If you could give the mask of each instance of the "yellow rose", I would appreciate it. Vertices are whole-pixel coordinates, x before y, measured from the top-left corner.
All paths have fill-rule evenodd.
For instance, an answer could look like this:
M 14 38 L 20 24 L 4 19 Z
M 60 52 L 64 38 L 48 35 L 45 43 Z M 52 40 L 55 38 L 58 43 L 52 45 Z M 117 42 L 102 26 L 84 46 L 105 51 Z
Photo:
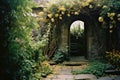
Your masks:
M 109 18 L 112 20 L 115 18 L 111 17 Z
M 59 19 L 62 20 L 62 17 L 60 15 Z
M 76 12 L 73 14 L 78 15 L 79 15 L 79 12 Z
M 115 15 L 114 11 L 112 14 L 111 12 L 111 16 L 115 16 Z
M 99 4 L 96 6 L 100 7 L 102 5 Z
M 47 20 L 43 18 L 38 19 L 43 22 L 46 22 Z
M 61 13 L 63 14 L 66 13 L 62 11 Z
M 46 12 L 48 10 L 45 8 L 42 10 Z
M 92 2 L 94 0 L 87 0 L 88 3 Z
M 89 5 L 90 10 L 92 8 L 94 7 L 91 5 Z
M 65 7 L 64 6 L 60 6 L 59 9 L 61 11 L 66 11 Z
M 105 4 L 102 8 L 104 9 L 108 7 L 106 6 Z
M 112 29 L 114 27 L 112 25 L 108 28 Z
M 98 18 L 99 22 L 103 22 L 104 21 L 103 17 L 100 17 Z
M 120 21 L 120 18 L 118 18 L 118 21 Z
M 55 17 L 58 17 L 59 15 L 60 14 L 55 14 Z
M 63 14 L 58 15 L 61 17 L 62 15 Z
M 120 14 L 117 14 L 117 17 L 120 17 Z
M 70 17 L 70 14 L 67 14 L 68 17 Z
M 48 14 L 48 17 L 51 18 L 52 18 L 52 14 Z
M 109 13 L 107 13 L 107 16 L 110 17 L 112 15 Z
M 51 22 L 54 22 L 55 21 L 54 18 L 51 18 Z
M 44 14 L 44 12 L 39 12 L 39 16 L 43 16 Z
M 114 31 L 110 30 L 108 31 L 111 33 Z

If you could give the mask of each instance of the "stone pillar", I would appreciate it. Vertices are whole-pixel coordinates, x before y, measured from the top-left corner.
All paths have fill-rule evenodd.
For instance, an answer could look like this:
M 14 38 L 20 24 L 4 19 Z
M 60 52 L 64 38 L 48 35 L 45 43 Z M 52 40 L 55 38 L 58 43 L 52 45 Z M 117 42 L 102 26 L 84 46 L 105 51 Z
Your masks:
M 88 51 L 87 49 L 88 53 L 88 54 L 89 59 L 92 55 L 92 48 L 93 44 L 92 46 L 93 41 L 93 37 L 91 37 L 89 36 L 87 41 L 88 45 L 87 43 Z
M 68 53 L 68 48 L 69 44 L 68 46 L 69 38 L 68 40 L 69 31 L 68 26 L 64 25 L 62 25 L 61 28 L 61 37 L 59 45 L 59 49 L 67 51 L 66 52 L 67 55 Z
M 91 57 L 91 53 L 93 40 L 92 33 L 92 29 L 90 25 L 90 24 L 85 25 L 87 26 L 86 30 L 87 29 L 86 37 L 87 41 L 86 39 L 87 43 L 87 52 L 86 50 L 87 54 L 87 57 L 90 58 Z

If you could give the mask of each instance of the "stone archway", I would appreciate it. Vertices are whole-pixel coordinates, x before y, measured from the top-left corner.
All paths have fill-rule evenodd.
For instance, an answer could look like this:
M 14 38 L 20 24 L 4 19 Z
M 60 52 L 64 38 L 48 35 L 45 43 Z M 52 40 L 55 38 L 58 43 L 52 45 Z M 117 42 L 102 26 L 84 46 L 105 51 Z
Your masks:
M 77 20 L 81 20 L 85 22 L 85 27 L 86 25 L 85 29 L 85 33 L 86 37 L 85 38 L 86 46 L 85 51 L 86 49 L 86 54 L 83 56 L 87 57 L 91 57 L 90 56 L 92 52 L 92 48 L 93 44 L 92 46 L 94 36 L 91 34 L 95 34 L 92 32 L 92 30 L 94 26 L 95 25 L 91 25 L 94 23 L 92 19 L 91 21 L 91 18 L 89 16 L 82 14 L 81 14 L 77 16 L 71 16 L 66 23 L 62 23 L 61 25 L 61 29 L 60 40 L 61 40 L 59 44 L 59 49 L 66 49 L 67 52 L 65 53 L 70 54 L 70 44 L 69 46 L 70 42 L 70 26 L 73 22 Z

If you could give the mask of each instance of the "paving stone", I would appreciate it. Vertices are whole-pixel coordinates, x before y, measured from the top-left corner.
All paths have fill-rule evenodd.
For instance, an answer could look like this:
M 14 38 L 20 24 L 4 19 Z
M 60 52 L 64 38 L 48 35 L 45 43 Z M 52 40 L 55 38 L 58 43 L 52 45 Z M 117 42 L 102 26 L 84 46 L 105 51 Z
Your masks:
M 53 74 L 51 74 L 46 77 L 48 78 L 52 78 L 56 75 Z
M 72 75 L 57 75 L 57 78 L 64 79 L 73 79 L 75 77 Z
M 59 74 L 61 75 L 65 74 L 63 75 L 72 75 L 71 71 L 73 70 L 69 68 L 67 69 L 63 69 L 59 71 Z
M 114 80 L 113 78 L 110 78 L 110 77 L 102 77 L 96 80 Z M 116 79 L 115 79 L 116 80 Z
M 97 80 L 96 76 L 95 76 L 91 74 L 80 74 L 78 75 L 74 75 L 75 80 L 85 79 L 88 80 Z
M 76 80 L 73 78 L 66 78 L 68 79 L 64 79 L 67 80 Z
M 120 80 L 120 75 L 116 75 L 118 76 L 110 76 L 102 77 L 96 80 Z
M 79 62 L 81 61 L 77 62 L 73 62 L 71 61 L 69 62 L 65 62 L 62 64 L 69 66 L 78 66 L 83 65 L 88 63 L 88 61 L 83 61 Z
M 115 80 L 120 80 L 120 75 L 119 75 L 115 77 Z
M 50 78 L 54 79 L 57 79 L 58 78 L 57 75 L 55 75 Z
M 46 78 L 41 79 L 44 80 L 50 80 L 52 79 Z

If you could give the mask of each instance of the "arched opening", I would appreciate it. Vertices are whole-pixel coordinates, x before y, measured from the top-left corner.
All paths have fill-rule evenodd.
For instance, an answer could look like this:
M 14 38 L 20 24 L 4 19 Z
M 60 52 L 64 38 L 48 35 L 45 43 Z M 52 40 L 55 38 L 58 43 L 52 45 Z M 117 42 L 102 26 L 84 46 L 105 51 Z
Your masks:
M 70 51 L 70 56 L 86 56 L 86 40 L 85 35 L 86 37 L 85 31 L 86 33 L 85 28 L 85 23 L 83 21 L 79 20 L 78 20 L 76 21 L 75 21 L 71 24 L 70 29 L 70 42 L 69 47 L 70 45 L 70 49 L 69 53 Z

